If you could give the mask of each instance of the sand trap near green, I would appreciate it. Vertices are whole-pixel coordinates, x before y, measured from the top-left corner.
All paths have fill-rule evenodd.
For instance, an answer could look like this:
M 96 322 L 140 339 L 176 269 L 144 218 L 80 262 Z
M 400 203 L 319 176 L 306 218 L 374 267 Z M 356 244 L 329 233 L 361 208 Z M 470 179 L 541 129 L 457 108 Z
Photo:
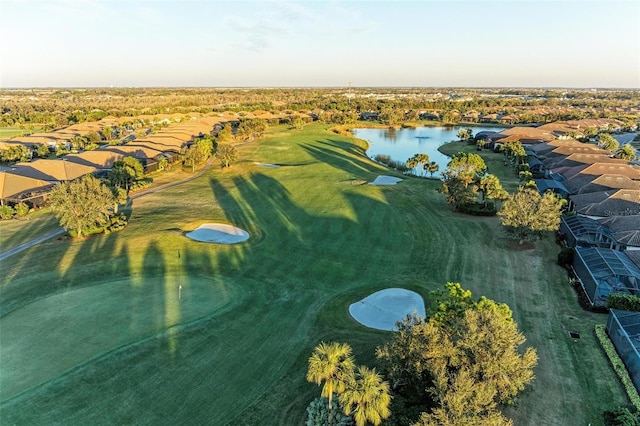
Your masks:
M 419 294 L 409 290 L 398 288 L 389 288 L 372 294 L 361 300 L 350 305 L 349 312 L 354 319 L 367 327 L 381 330 L 390 331 L 397 330 L 396 323 L 415 313 L 424 317 L 426 316 L 424 301 Z
M 391 185 L 396 185 L 397 183 L 402 181 L 402 179 L 397 177 L 382 175 L 378 175 L 374 181 L 367 183 L 370 185 L 384 186 Z
M 248 232 L 239 228 L 230 225 L 215 223 L 207 223 L 198 227 L 197 229 L 186 234 L 188 238 L 198 241 L 203 242 L 223 244 L 233 244 L 246 241 L 250 236 Z
M 229 310 L 242 301 L 242 292 L 218 279 L 188 276 L 167 276 L 155 278 L 139 277 L 65 291 L 32 303 L 14 311 L 0 319 L 0 402 L 5 400 L 42 383 L 60 376 L 66 371 L 108 352 L 163 332 L 178 332 L 175 326 Z

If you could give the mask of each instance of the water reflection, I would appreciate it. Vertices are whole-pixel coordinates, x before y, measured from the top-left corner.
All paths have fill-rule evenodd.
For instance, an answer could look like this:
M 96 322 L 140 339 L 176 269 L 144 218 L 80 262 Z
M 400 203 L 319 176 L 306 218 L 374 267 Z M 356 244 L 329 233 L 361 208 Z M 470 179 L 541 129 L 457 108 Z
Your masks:
M 442 144 L 457 140 L 457 132 L 462 127 L 456 126 L 448 127 L 420 127 L 413 129 L 355 129 L 354 134 L 359 138 L 366 140 L 370 144 L 366 154 L 372 159 L 377 155 L 388 155 L 394 161 L 405 162 L 416 154 L 423 153 L 429 155 L 429 160 L 438 164 L 439 170 L 433 173 L 433 177 L 439 177 L 446 168 L 450 158 L 438 151 L 438 147 Z M 506 128 L 494 127 L 472 127 L 473 134 L 483 131 L 501 131 Z M 421 176 L 426 174 L 421 164 L 414 170 L 414 174 Z

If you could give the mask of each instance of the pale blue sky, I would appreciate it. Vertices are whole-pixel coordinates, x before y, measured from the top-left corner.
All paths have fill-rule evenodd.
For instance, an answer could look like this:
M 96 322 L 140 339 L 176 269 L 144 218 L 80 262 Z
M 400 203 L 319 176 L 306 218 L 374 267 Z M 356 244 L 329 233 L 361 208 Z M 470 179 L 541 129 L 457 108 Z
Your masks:
M 407 1 L 272 1 L 62 0 L 58 1 L 0 0 L 0 87 L 175 86 L 208 86 L 219 87 L 290 86 L 361 86 L 617 87 L 640 88 L 640 2 L 636 1 Z

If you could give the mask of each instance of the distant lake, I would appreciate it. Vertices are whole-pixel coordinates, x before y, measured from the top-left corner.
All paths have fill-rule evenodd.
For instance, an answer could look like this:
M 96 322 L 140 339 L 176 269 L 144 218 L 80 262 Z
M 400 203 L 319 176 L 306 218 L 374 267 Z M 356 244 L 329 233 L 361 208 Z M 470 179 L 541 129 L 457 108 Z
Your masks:
M 474 135 L 482 131 L 492 131 L 499 132 L 506 129 L 506 127 L 480 127 L 457 126 L 453 127 L 420 127 L 413 129 L 354 129 L 354 135 L 359 138 L 365 140 L 369 143 L 368 156 L 373 159 L 379 154 L 388 155 L 392 160 L 404 162 L 416 154 L 423 153 L 429 155 L 430 161 L 435 161 L 440 167 L 438 172 L 434 173 L 434 177 L 439 177 L 441 172 L 445 170 L 451 158 L 437 151 L 440 145 L 457 140 L 457 133 L 462 128 L 471 128 Z M 430 176 L 428 172 L 422 170 L 414 169 L 414 174 Z

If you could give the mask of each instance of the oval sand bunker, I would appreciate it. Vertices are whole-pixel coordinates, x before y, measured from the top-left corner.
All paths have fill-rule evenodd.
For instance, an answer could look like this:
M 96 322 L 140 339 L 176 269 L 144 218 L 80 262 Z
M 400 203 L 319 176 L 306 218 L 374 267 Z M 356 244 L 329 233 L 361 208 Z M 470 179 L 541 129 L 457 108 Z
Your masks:
M 249 233 L 246 231 L 230 225 L 222 224 L 207 223 L 202 225 L 195 230 L 186 234 L 187 237 L 197 241 L 212 243 L 227 244 L 233 244 L 245 241 L 249 238 Z
M 396 323 L 402 320 L 409 315 L 416 313 L 424 318 L 426 315 L 425 307 L 423 299 L 419 294 L 412 291 L 399 288 L 391 288 L 376 292 L 361 300 L 350 305 L 349 310 L 352 317 L 360 323 L 370 328 L 381 330 L 392 331 L 397 330 Z

